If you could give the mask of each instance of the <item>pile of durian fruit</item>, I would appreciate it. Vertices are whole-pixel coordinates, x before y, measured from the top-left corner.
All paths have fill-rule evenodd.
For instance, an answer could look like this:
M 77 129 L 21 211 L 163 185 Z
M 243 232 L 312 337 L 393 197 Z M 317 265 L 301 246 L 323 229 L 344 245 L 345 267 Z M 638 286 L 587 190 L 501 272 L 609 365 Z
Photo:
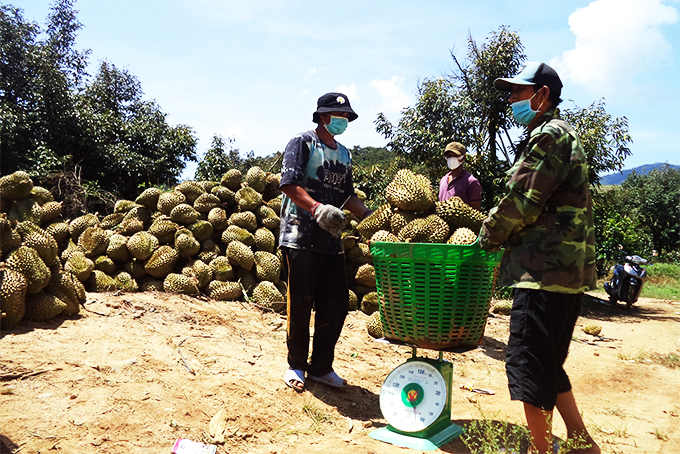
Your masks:
M 425 243 L 443 243 L 463 245 L 471 244 L 475 242 L 486 215 L 470 207 L 456 196 L 440 203 L 427 176 L 415 173 L 408 169 L 403 169 L 398 171 L 386 188 L 385 197 L 388 203 L 379 207 L 366 219 L 360 220 L 350 215 L 349 228 L 342 233 L 346 248 L 347 276 L 350 283 L 350 305 L 355 297 L 360 301 L 358 307 L 368 315 L 374 314 L 378 307 L 378 296 L 376 292 L 375 272 L 367 243 L 371 241 Z
M 23 319 L 46 320 L 59 314 L 76 315 L 85 300 L 85 292 L 130 292 L 155 290 L 192 295 L 204 294 L 215 300 L 250 300 L 261 306 L 278 310 L 285 308 L 286 283 L 281 278 L 282 256 L 277 247 L 281 200 L 279 186 L 280 176 L 252 166 L 245 175 L 235 169 L 226 172 L 220 182 L 186 181 L 166 192 L 153 188 L 147 189 L 134 200 L 117 200 L 112 214 L 102 217 L 89 213 L 69 220 L 61 216 L 61 206 L 47 189 L 34 185 L 28 173 L 20 171 L 0 178 L 0 295 L 1 329 L 10 329 Z
M 110 215 L 87 214 L 67 220 L 61 215 L 61 206 L 47 189 L 35 185 L 28 174 L 20 171 L 0 178 L 0 329 L 11 329 L 23 319 L 46 320 L 60 314 L 76 315 L 86 300 L 86 292 L 111 292 L 161 291 L 191 295 L 204 295 L 215 300 L 249 300 L 261 308 L 285 311 L 286 289 L 283 259 L 278 243 L 281 204 L 280 175 L 253 166 L 245 174 L 233 168 L 224 174 L 220 181 L 186 181 L 165 192 L 155 188 L 146 189 L 134 200 L 118 200 Z M 351 310 L 361 310 L 369 315 L 377 311 L 379 303 L 374 268 L 367 240 L 469 244 L 473 242 L 485 216 L 456 198 L 439 203 L 428 178 L 405 169 L 398 172 L 385 191 L 388 202 L 363 221 L 346 210 L 348 222 L 343 234 L 347 279 L 350 285 L 349 302 Z M 365 193 L 357 191 L 358 197 L 365 201 Z

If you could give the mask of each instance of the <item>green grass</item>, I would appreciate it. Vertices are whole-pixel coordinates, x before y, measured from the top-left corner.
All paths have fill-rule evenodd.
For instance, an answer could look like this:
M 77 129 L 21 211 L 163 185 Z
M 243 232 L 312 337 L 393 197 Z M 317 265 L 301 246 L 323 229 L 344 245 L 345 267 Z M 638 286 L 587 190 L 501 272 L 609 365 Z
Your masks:
M 629 355 L 621 353 L 617 355 L 619 359 L 626 361 L 633 361 L 637 363 L 655 364 L 672 369 L 680 368 L 680 347 L 676 347 L 676 351 L 667 353 L 647 352 L 643 350 L 634 355 Z
M 642 297 L 661 299 L 680 300 L 680 265 L 665 263 L 658 263 L 647 266 L 648 280 L 644 285 L 641 294 Z

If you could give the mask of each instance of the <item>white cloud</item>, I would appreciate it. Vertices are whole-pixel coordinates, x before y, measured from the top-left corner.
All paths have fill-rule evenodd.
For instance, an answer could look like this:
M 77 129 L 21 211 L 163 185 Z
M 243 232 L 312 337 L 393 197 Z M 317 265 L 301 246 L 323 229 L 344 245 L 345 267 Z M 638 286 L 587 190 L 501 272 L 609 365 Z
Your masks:
M 400 86 L 404 81 L 404 79 L 397 76 L 395 76 L 388 80 L 378 80 L 378 79 L 371 81 L 370 86 L 378 91 L 378 92 L 382 98 L 382 102 L 379 111 L 387 113 L 389 112 L 398 113 L 404 108 L 410 105 L 410 99 L 408 95 L 402 91 Z
M 558 71 L 564 77 L 598 90 L 614 89 L 618 83 L 624 82 L 633 75 L 652 70 L 653 67 L 672 51 L 672 46 L 663 35 L 661 29 L 662 25 L 673 24 L 678 21 L 678 11 L 673 7 L 664 5 L 664 0 L 597 0 L 571 14 L 569 18 L 570 29 L 576 36 L 575 48 L 564 52 L 560 58 L 554 59 L 551 63 Z
M 344 94 L 349 98 L 351 104 L 356 105 L 360 98 L 357 93 L 357 89 L 356 85 L 352 84 L 349 86 L 343 85 L 336 88 L 334 91 Z
M 325 68 L 320 68 L 314 67 L 309 70 L 305 75 L 302 81 L 305 83 L 312 81 L 318 80 L 319 78 L 319 73 L 325 71 Z

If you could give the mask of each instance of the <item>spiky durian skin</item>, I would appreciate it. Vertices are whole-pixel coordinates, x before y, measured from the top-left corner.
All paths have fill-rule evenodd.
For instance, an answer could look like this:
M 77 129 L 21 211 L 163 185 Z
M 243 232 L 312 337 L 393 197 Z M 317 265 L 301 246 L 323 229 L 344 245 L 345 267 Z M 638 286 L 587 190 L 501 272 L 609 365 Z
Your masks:
M 25 301 L 27 286 L 26 279 L 22 273 L 4 266 L 0 266 L 0 311 L 6 314 L 0 321 L 0 329 L 4 330 L 8 330 L 12 329 L 21 321 L 25 314 Z

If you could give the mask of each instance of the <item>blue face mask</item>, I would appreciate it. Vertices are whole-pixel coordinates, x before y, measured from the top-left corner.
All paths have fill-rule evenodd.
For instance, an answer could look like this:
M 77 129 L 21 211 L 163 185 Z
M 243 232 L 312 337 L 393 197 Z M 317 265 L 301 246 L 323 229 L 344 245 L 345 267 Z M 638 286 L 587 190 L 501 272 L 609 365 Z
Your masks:
M 346 129 L 348 125 L 348 119 L 344 117 L 331 116 L 331 120 L 328 125 L 324 125 L 328 132 L 333 136 L 342 134 Z
M 518 123 L 526 126 L 530 124 L 536 116 L 539 111 L 541 106 L 539 106 L 539 110 L 534 111 L 531 107 L 531 101 L 536 94 L 535 94 L 529 99 L 519 101 L 511 104 L 512 109 L 514 118 Z

